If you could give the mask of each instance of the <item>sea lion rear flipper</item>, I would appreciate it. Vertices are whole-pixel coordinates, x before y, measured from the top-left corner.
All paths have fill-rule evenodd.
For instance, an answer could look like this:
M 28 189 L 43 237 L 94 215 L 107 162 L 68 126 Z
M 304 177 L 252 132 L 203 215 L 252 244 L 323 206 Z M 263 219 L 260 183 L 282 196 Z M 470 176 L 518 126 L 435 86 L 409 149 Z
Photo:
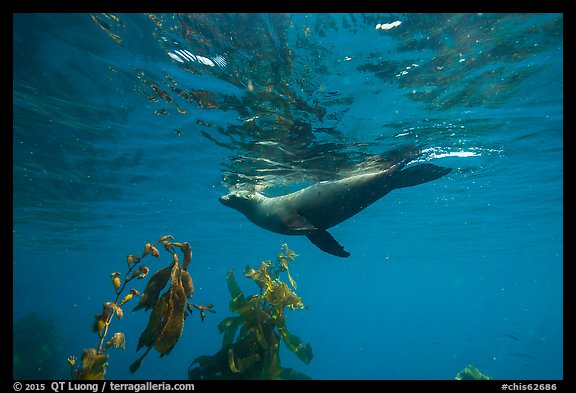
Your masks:
M 344 250 L 343 246 L 342 246 L 333 238 L 331 234 L 324 230 L 318 230 L 314 232 L 306 235 L 311 242 L 319 248 L 324 251 L 333 255 L 344 258 L 349 257 L 350 253 Z
M 412 166 L 402 170 L 398 173 L 394 181 L 394 187 L 399 188 L 408 187 L 417 185 L 438 179 L 449 173 L 453 169 L 430 164 L 420 164 L 418 165 Z

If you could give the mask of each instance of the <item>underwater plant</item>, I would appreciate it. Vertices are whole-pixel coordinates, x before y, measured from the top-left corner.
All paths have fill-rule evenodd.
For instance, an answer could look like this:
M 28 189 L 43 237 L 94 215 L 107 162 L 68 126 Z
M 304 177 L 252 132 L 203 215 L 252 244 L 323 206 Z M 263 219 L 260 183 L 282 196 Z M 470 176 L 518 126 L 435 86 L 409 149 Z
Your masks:
M 119 271 L 110 274 L 116 295 L 114 301 L 108 301 L 103 304 L 103 311 L 95 316 L 92 329 L 99 337 L 99 347 L 84 349 L 81 360 L 81 367 L 75 369 L 76 359 L 73 355 L 68 358 L 73 379 L 84 380 L 100 380 L 104 378 L 108 364 L 108 355 L 106 351 L 110 348 L 125 348 L 125 335 L 121 332 L 116 333 L 104 344 L 111 323 L 115 315 L 119 319 L 123 318 L 122 306 L 128 302 L 135 296 L 140 296 L 140 301 L 132 311 L 153 309 L 148 324 L 140 337 L 137 347 L 137 351 L 146 346 L 146 352 L 130 366 L 131 373 L 137 371 L 146 355 L 154 347 L 163 356 L 167 355 L 174 347 L 182 334 L 185 316 L 192 312 L 193 307 L 200 311 L 201 319 L 204 320 L 205 310 L 214 313 L 211 303 L 201 307 L 188 301 L 195 291 L 191 277 L 187 270 L 193 256 L 189 243 L 170 242 L 175 239 L 167 234 L 154 243 L 146 243 L 141 256 L 127 255 L 128 267 L 123 282 Z M 160 253 L 156 247 L 161 242 L 164 248 L 174 256 L 169 266 L 159 270 L 151 277 L 142 294 L 135 289 L 130 289 L 129 293 L 122 297 L 128 283 L 134 280 L 144 279 L 149 274 L 149 268 L 139 264 L 148 254 L 159 259 Z M 179 248 L 184 255 L 181 267 L 175 247 Z M 168 290 L 160 297 L 160 293 L 169 281 Z
M 478 369 L 471 365 L 467 365 L 465 369 L 458 373 L 455 378 L 457 380 L 492 380 L 493 378 L 487 376 L 481 373 Z
M 44 319 L 34 312 L 13 322 L 13 378 L 16 380 L 38 380 L 61 379 L 65 370 L 61 369 L 53 359 L 61 357 L 62 345 L 64 341 L 62 333 L 57 329 L 53 320 Z
M 275 263 L 269 261 L 261 263 L 257 270 L 247 265 L 244 271 L 244 276 L 253 280 L 260 289 L 260 293 L 246 297 L 240 288 L 232 271 L 227 272 L 227 284 L 231 299 L 229 303 L 230 310 L 238 315 L 226 318 L 219 323 L 218 328 L 223 337 L 221 350 L 211 356 L 200 356 L 193 361 L 188 370 L 189 380 L 217 379 L 310 379 L 309 377 L 290 368 L 280 367 L 279 348 L 280 341 L 304 363 L 309 364 L 313 357 L 310 344 L 303 345 L 302 340 L 287 330 L 285 315 L 286 307 L 293 310 L 305 307 L 302 300 L 288 285 L 279 278 L 280 273 L 286 272 L 291 285 L 295 290 L 297 286 L 289 272 L 289 264 L 298 256 L 284 243 Z

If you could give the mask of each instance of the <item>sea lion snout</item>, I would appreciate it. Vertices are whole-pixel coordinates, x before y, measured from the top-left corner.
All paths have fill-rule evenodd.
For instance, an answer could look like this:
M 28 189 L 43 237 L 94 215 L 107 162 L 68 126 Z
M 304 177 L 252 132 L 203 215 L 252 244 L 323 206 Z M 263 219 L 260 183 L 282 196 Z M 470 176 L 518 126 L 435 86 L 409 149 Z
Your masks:
M 219 198 L 219 201 L 226 206 L 231 207 L 237 209 L 241 206 L 243 206 L 248 203 L 251 203 L 254 198 L 255 198 L 254 194 L 247 191 L 233 191 L 228 194 L 224 195 Z
M 219 197 L 219 200 L 223 205 L 231 207 L 233 200 L 233 195 L 231 192 L 230 194 L 224 195 Z

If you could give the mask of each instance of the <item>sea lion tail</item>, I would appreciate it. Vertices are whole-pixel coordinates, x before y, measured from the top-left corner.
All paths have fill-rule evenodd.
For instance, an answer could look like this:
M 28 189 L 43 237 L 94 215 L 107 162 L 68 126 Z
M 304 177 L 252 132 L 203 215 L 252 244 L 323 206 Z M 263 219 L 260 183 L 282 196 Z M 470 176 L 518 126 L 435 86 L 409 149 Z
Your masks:
M 409 167 L 397 172 L 394 182 L 394 188 L 400 188 L 409 187 L 432 181 L 442 177 L 451 172 L 452 168 L 443 167 L 432 164 L 420 164 Z

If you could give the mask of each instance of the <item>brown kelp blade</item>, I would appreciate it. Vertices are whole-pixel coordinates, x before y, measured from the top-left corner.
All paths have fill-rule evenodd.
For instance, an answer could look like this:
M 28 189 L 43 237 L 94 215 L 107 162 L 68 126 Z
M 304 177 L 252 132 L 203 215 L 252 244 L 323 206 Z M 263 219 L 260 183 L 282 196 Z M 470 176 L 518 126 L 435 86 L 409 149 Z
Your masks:
M 309 343 L 303 347 L 303 343 L 299 337 L 291 333 L 284 327 L 278 329 L 280 333 L 282 339 L 286 346 L 291 352 L 295 353 L 298 358 L 306 364 L 310 363 L 313 357 L 312 349 Z
M 156 304 L 150 316 L 149 321 L 145 329 L 140 336 L 137 347 L 136 351 L 139 351 L 143 347 L 149 347 L 153 346 L 155 340 L 161 327 L 162 323 L 162 319 L 166 309 L 168 305 L 168 293 L 163 294 Z
M 270 284 L 272 280 L 267 270 L 270 266 L 270 264 L 266 262 L 262 262 L 257 270 L 254 269 L 248 265 L 244 268 L 244 275 L 247 277 L 252 279 L 259 286 L 262 291 Z
M 143 355 L 130 365 L 129 370 L 131 373 L 135 373 L 140 367 L 143 361 L 146 356 L 150 351 L 152 347 L 148 347 L 146 351 L 145 351 Z
M 223 333 L 222 347 L 224 347 L 232 344 L 237 331 L 239 326 L 243 324 L 243 320 L 242 316 L 233 316 L 223 319 L 218 325 L 218 329 L 220 333 Z
M 159 294 L 161 290 L 165 287 L 171 275 L 171 268 L 167 267 L 160 270 L 153 275 L 147 285 L 143 293 L 137 306 L 132 311 L 136 311 L 142 308 L 147 310 L 155 306 L 158 300 Z
M 251 354 L 245 357 L 237 357 L 234 352 L 233 347 L 229 347 L 227 352 L 228 358 L 228 363 L 230 370 L 234 373 L 242 373 L 246 371 L 260 361 L 261 358 L 259 354 L 255 353 L 256 354 Z
M 163 356 L 167 355 L 174 347 L 182 334 L 184 322 L 187 299 L 185 291 L 181 284 L 180 277 L 180 268 L 176 265 L 173 269 L 168 297 L 167 306 L 164 313 L 161 329 L 154 345 L 155 349 Z
M 230 310 L 235 313 L 239 307 L 240 308 L 246 301 L 245 297 L 240 288 L 235 278 L 233 271 L 229 271 L 226 278 L 227 282 L 228 289 L 231 297 L 230 304 Z
M 89 348 L 83 351 L 82 358 L 82 368 L 76 371 L 74 377 L 79 380 L 103 380 L 106 369 L 108 356 L 107 354 L 98 354 L 95 348 Z
M 311 377 L 310 377 L 291 368 L 281 368 L 279 377 L 283 380 L 311 380 Z
M 297 285 L 290 273 L 288 263 L 288 259 L 281 254 L 280 254 L 278 258 L 278 260 L 281 264 L 283 268 L 286 272 L 291 285 L 295 289 L 297 289 Z
M 191 261 L 192 255 L 191 248 L 188 242 L 185 242 L 180 245 L 181 250 L 184 254 L 184 259 L 182 265 L 182 270 L 186 271 Z
M 279 282 L 274 282 L 273 286 L 264 293 L 264 298 L 277 309 L 281 315 L 284 307 L 288 307 L 292 309 L 303 308 L 302 298 L 298 296 L 290 289 L 286 283 L 281 281 Z
M 192 279 L 190 275 L 187 271 L 182 270 L 180 273 L 180 277 L 182 286 L 184 289 L 187 298 L 191 298 L 193 295 L 195 289 L 193 283 Z

